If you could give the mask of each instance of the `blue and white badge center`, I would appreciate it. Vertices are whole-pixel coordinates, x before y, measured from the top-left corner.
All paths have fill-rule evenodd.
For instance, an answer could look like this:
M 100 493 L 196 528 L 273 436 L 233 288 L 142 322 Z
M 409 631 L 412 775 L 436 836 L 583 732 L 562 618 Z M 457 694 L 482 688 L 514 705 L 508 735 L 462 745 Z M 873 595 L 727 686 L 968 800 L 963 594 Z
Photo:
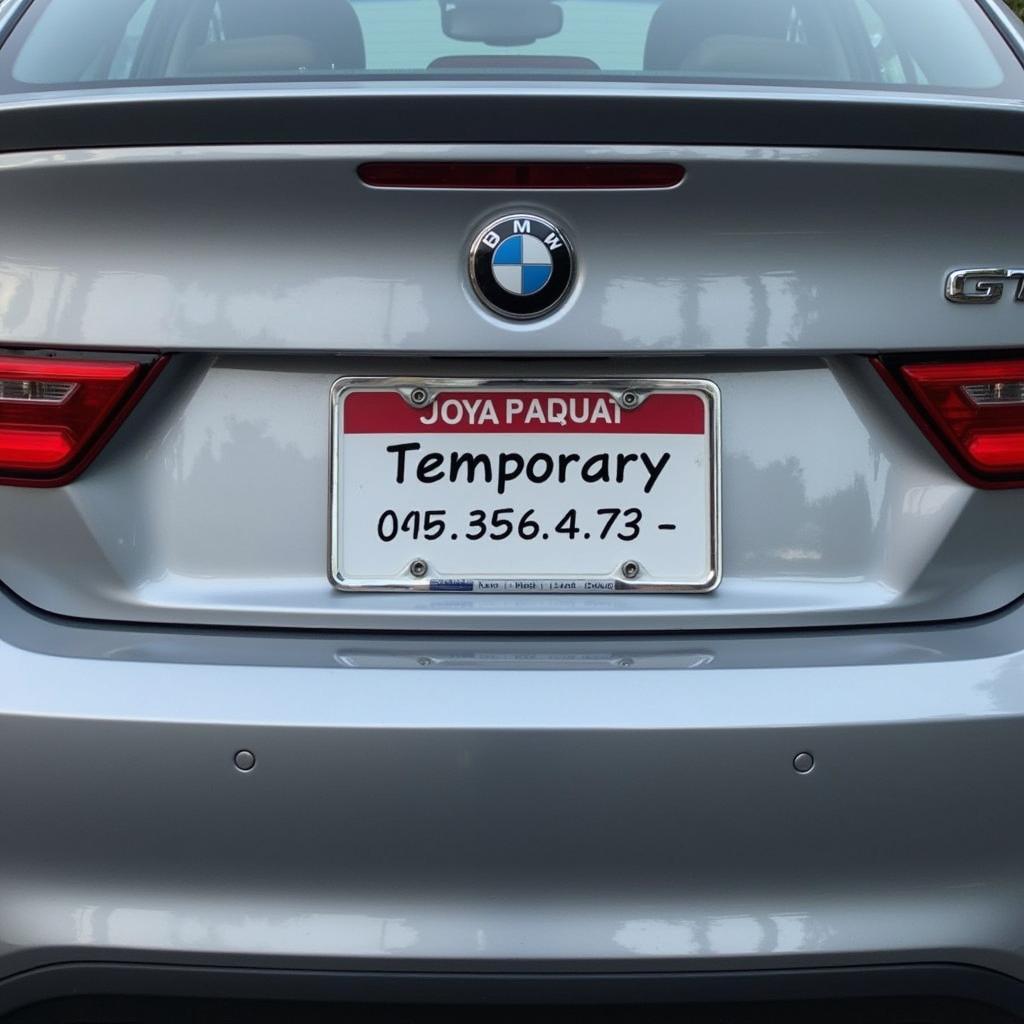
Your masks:
M 514 295 L 532 295 L 542 290 L 551 279 L 553 266 L 552 256 L 543 242 L 531 235 L 514 235 L 500 244 L 492 258 L 492 269 L 497 283 L 505 290 Z

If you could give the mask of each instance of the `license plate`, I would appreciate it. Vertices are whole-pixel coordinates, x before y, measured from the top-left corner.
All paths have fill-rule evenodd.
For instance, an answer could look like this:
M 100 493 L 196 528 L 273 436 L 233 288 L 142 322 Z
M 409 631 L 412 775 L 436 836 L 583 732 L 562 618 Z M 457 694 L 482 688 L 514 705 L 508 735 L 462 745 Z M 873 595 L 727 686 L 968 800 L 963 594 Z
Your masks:
M 626 380 L 515 382 L 446 379 L 350 378 L 337 381 L 332 390 L 331 574 L 333 583 L 342 590 L 579 594 L 639 591 L 709 592 L 720 582 L 718 389 L 711 382 L 688 380 Z

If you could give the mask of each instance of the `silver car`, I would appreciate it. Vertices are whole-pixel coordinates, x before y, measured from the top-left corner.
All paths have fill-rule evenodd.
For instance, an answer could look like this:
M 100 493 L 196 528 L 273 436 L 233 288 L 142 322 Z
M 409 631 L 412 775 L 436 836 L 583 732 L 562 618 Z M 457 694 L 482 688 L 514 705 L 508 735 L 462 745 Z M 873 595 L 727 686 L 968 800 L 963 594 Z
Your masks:
M 706 1014 L 708 1020 L 984 1021 L 1024 1015 L 1024 112 L 1024 27 L 1000 0 L 1 0 L 0 26 L 0 1018 L 75 1022 L 251 1019 L 257 1006 L 288 1022 L 362 1009 L 375 1021 L 443 1005 L 447 1020 L 530 1013 Z

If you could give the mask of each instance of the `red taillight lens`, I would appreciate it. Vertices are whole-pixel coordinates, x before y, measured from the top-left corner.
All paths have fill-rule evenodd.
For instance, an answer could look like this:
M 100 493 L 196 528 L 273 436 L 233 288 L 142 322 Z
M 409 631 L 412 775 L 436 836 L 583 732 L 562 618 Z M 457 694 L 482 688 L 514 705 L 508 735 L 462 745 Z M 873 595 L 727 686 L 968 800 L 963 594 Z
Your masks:
M 96 361 L 0 356 L 0 483 L 51 486 L 68 482 L 89 463 L 161 367 L 163 362 Z
M 1024 359 L 994 359 L 974 362 L 906 363 L 891 371 L 878 363 L 891 385 L 904 387 L 904 401 L 947 458 L 970 482 L 983 486 L 1024 486 Z

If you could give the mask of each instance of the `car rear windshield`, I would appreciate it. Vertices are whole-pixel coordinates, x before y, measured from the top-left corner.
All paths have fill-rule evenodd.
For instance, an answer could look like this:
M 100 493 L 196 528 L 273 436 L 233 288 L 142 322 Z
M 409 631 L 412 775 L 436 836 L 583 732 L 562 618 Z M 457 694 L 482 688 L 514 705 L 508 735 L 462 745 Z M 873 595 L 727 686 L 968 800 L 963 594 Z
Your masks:
M 653 79 L 867 87 L 979 92 L 1019 91 L 1022 69 L 974 0 L 34 0 L 0 52 L 0 89 L 23 91 L 72 86 L 271 79 L 483 77 Z

